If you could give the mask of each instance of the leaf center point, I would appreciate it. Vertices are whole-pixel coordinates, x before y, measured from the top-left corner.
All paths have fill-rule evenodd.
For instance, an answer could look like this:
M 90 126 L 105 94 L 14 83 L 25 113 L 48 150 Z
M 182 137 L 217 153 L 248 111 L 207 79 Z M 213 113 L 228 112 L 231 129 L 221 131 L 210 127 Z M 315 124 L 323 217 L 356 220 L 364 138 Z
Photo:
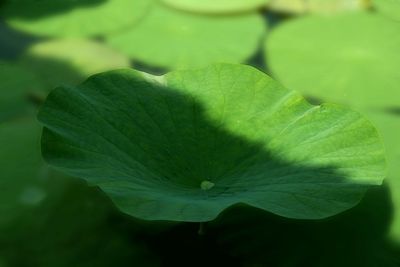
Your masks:
M 206 180 L 205 180 L 201 182 L 200 187 L 201 189 L 206 191 L 207 190 L 213 189 L 212 188 L 216 185 L 210 181 Z

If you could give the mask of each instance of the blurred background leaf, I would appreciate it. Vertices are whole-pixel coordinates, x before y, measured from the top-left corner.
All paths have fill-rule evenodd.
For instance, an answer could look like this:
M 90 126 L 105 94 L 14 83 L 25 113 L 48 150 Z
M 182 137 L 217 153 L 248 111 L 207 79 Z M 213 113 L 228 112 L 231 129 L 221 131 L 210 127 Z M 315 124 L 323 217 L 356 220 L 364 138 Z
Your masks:
M 19 30 L 42 36 L 61 36 L 68 37 L 93 36 L 113 32 L 125 27 L 129 27 L 140 20 L 144 16 L 151 4 L 152 0 L 83 0 L 78 1 L 60 0 L 6 0 L 2 7 L 0 15 L 13 27 Z
M 153 8 L 150 13 L 142 22 L 132 29 L 108 36 L 107 41 L 110 45 L 134 59 L 144 62 L 148 65 L 175 69 L 205 66 L 212 63 L 218 62 L 241 63 L 253 55 L 258 48 L 266 28 L 262 17 L 255 13 L 241 15 L 221 16 L 210 16 L 185 13 L 159 5 Z
M 38 78 L 45 83 L 48 91 L 62 84 L 71 85 L 75 85 L 83 81 L 88 77 L 94 74 L 105 71 L 115 69 L 126 68 L 130 68 L 130 61 L 127 57 L 96 41 L 80 39 L 63 39 L 59 40 L 55 40 L 45 41 L 36 43 L 30 47 L 21 57 L 18 63 L 36 74 Z
M 400 132 L 400 115 L 398 111 L 400 107 L 400 76 L 398 72 L 400 65 L 400 24 L 377 14 L 359 13 L 346 14 L 327 17 L 320 17 L 316 16 L 293 20 L 276 28 L 265 45 L 267 62 L 273 74 L 288 87 L 297 89 L 314 101 L 321 102 L 331 102 L 345 104 L 358 109 L 366 114 L 378 128 L 383 136 L 387 149 L 390 168 L 389 172 L 388 183 L 393 190 L 393 199 L 396 210 L 392 236 L 400 241 L 400 227 L 399 223 L 400 209 L 400 149 L 398 136 Z M 296 45 L 289 44 L 289 40 Z
M 332 16 L 310 16 L 289 21 L 278 26 L 271 32 L 265 46 L 267 64 L 271 70 L 272 74 L 286 86 L 300 91 L 307 96 L 316 97 L 322 97 L 323 102 L 331 102 L 366 108 L 399 106 L 400 92 L 399 88 L 400 78 L 398 71 L 400 67 L 400 25 L 379 15 L 364 13 L 349 13 Z
M 400 21 L 400 0 L 372 0 L 374 6 L 378 11 L 387 16 L 398 21 Z

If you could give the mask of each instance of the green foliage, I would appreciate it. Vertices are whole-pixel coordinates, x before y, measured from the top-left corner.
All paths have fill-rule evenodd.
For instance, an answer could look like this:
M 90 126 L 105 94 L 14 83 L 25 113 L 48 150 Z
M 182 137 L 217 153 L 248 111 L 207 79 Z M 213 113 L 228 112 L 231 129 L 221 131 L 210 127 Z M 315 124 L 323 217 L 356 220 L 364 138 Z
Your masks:
M 212 17 L 185 13 L 157 5 L 150 13 L 137 27 L 112 35 L 107 38 L 108 43 L 133 58 L 154 66 L 174 68 L 179 68 L 205 66 L 211 63 L 220 62 L 239 63 L 244 61 L 252 55 L 257 48 L 265 29 L 263 19 L 256 14 L 248 14 L 240 16 Z
M 0 123 L 9 119 L 15 116 L 25 112 L 28 106 L 26 102 L 26 99 L 28 92 L 34 92 L 39 93 L 43 91 L 44 86 L 42 82 L 32 73 L 25 69 L 19 66 L 13 64 L 9 64 L 5 62 L 0 62 L 0 79 L 1 83 L 0 92 Z
M 26 68 L 30 70 L 38 76 L 40 80 L 44 82 L 49 90 L 54 88 L 60 84 L 75 85 L 83 81 L 89 76 L 101 72 L 113 69 L 126 68 L 130 66 L 129 59 L 125 56 L 102 44 L 93 41 L 74 39 L 64 39 L 60 40 L 56 40 L 40 42 L 33 45 L 22 55 L 18 63 Z
M 400 152 L 399 37 L 399 0 L 20 0 L 2 0 L 0 6 L 0 200 L 0 267 L 117 267 L 144 266 L 317 267 L 400 267 Z M 332 102 L 337 104 L 310 105 L 296 92 L 286 89 L 261 72 L 246 66 L 221 64 L 205 67 L 217 63 L 247 63 L 282 82 L 285 87 L 298 91 L 313 103 Z M 43 154 L 53 166 L 45 164 L 40 151 L 41 127 L 35 117 L 47 96 L 56 86 L 39 114 L 46 126 L 43 137 Z M 383 139 L 389 168 L 386 174 L 383 152 L 378 135 Z M 133 61 L 136 70 L 119 70 L 98 74 L 105 71 L 130 67 Z M 66 177 L 62 172 L 83 178 Z M 345 107 L 356 108 L 362 115 Z
M 400 28 L 398 24 L 381 16 L 364 13 L 352 13 L 340 15 L 323 17 L 319 16 L 311 16 L 288 22 L 276 28 L 270 35 L 265 45 L 266 57 L 272 72 L 285 86 L 302 91 L 305 95 L 317 97 L 322 96 L 324 101 L 345 104 L 355 107 L 379 108 L 397 106 L 400 98 L 400 91 L 398 87 L 400 77 L 397 71 L 400 67 Z
M 398 0 L 373 0 L 374 7 L 380 12 L 385 15 L 398 21 L 400 21 L 400 1 Z
M 8 23 L 17 29 L 30 33 L 45 36 L 79 37 L 84 36 L 93 36 L 113 32 L 136 23 L 146 13 L 153 0 L 82 0 L 78 1 L 64 0 L 7 0 L 2 8 L 0 15 L 5 18 Z
M 277 28 L 266 43 L 266 51 L 269 65 L 276 77 L 287 86 L 296 88 L 312 99 L 334 102 L 354 106 L 365 112 L 378 128 L 384 139 L 388 153 L 389 167 L 388 182 L 391 186 L 396 213 L 392 231 L 395 238 L 399 240 L 400 228 L 400 198 L 399 183 L 400 149 L 398 139 L 400 121 L 398 117 L 398 109 L 400 105 L 400 77 L 397 71 L 400 67 L 400 55 L 398 51 L 400 44 L 400 29 L 399 24 L 382 16 L 363 13 L 356 13 L 331 17 L 309 17 L 289 22 Z M 297 45 L 289 45 L 288 40 Z
M 334 215 L 357 204 L 368 186 L 380 184 L 385 174 L 384 152 L 376 132 L 370 123 L 359 114 L 336 105 L 311 106 L 298 93 L 283 88 L 266 75 L 250 67 L 224 64 L 193 71 L 176 71 L 161 77 L 154 77 L 130 70 L 117 71 L 94 76 L 78 87 L 61 87 L 52 92 L 42 108 L 38 117 L 45 127 L 43 134 L 43 155 L 50 164 L 72 175 L 84 178 L 91 184 L 97 185 L 106 192 L 122 211 L 140 218 L 153 220 L 206 221 L 212 220 L 224 209 L 236 203 L 245 203 L 286 217 L 316 219 Z

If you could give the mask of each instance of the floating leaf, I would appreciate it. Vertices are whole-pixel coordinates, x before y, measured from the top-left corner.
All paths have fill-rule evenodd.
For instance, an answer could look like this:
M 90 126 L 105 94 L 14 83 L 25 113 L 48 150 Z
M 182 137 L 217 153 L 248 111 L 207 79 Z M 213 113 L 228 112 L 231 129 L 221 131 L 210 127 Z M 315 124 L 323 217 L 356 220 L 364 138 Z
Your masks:
M 153 220 L 204 221 L 211 220 L 227 207 L 240 202 L 272 212 L 285 217 L 315 219 L 327 217 L 348 209 L 358 203 L 369 185 L 380 184 L 385 174 L 384 152 L 374 127 L 358 113 L 336 105 L 314 106 L 308 103 L 296 92 L 285 89 L 266 75 L 250 67 L 238 65 L 221 64 L 198 70 L 173 72 L 164 76 L 156 77 L 131 70 L 114 71 L 94 76 L 78 87 L 59 87 L 51 93 L 39 113 L 39 118 L 45 127 L 42 138 L 42 151 L 47 162 L 61 170 L 75 176 L 83 178 L 104 190 L 122 211 L 136 217 Z
M 377 8 L 378 11 L 385 15 L 398 21 L 400 20 L 400 0 L 372 0 L 375 8 Z
M 369 7 L 369 0 L 270 0 L 268 6 L 271 10 L 283 12 L 298 13 L 320 13 L 327 14 L 336 13 L 346 11 L 364 9 Z
M 206 13 L 227 13 L 245 11 L 253 10 L 266 5 L 269 0 L 204 0 L 200 1 L 196 0 L 161 0 L 173 7 L 180 9 L 197 12 Z
M 5 18 L 8 23 L 17 29 L 34 34 L 48 36 L 91 36 L 110 33 L 133 24 L 145 15 L 152 1 L 148 0 L 93 0 L 67 1 L 41 0 L 37 1 L 29 0 L 9 0 L 3 5 L 1 15 Z
M 113 46 L 133 58 L 154 66 L 180 68 L 196 66 L 203 66 L 217 62 L 241 63 L 248 58 L 257 50 L 259 42 L 265 30 L 263 19 L 257 14 L 248 14 L 240 16 L 213 17 L 189 14 L 159 6 L 153 8 L 150 14 L 138 25 L 134 28 L 108 37 L 108 42 Z
M 47 88 L 52 89 L 58 85 L 65 84 L 74 85 L 81 82 L 89 76 L 101 72 L 113 69 L 130 67 L 130 62 L 128 58 L 105 45 L 93 41 L 72 39 L 63 40 L 56 40 L 41 42 L 30 47 L 22 57 L 19 63 L 39 76 L 42 81 L 46 82 Z
M 333 101 L 360 107 L 376 125 L 380 131 L 386 144 L 388 154 L 389 170 L 388 183 L 391 187 L 395 209 L 395 221 L 393 225 L 393 237 L 400 236 L 400 215 L 398 211 L 400 207 L 400 183 L 400 148 L 398 144 L 398 135 L 400 131 L 400 120 L 397 113 L 400 106 L 400 91 L 398 87 L 400 80 L 397 70 L 400 66 L 400 57 L 398 50 L 400 39 L 396 38 L 400 32 L 398 24 L 379 16 L 364 14 L 355 14 L 328 18 L 312 17 L 288 23 L 279 28 L 271 35 L 266 47 L 270 66 L 277 77 L 287 86 L 295 86 L 303 93 L 311 97 L 324 101 Z M 313 82 L 307 80 L 312 78 Z
M 356 107 L 387 107 L 399 105 L 400 93 L 399 87 L 400 79 L 398 72 L 400 65 L 400 29 L 399 24 L 381 16 L 365 13 L 353 13 L 326 17 L 311 16 L 290 21 L 276 28 L 270 35 L 266 43 L 266 49 L 268 64 L 274 74 L 285 86 L 299 90 L 305 95 L 315 97 L 323 96 L 324 101 L 347 104 Z

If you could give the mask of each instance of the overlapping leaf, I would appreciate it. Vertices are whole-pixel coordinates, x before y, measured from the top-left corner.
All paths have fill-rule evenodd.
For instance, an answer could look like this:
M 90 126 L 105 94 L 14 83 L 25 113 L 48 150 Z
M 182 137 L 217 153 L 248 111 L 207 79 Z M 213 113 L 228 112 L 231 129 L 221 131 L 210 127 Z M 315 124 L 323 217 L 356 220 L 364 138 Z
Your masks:
M 324 101 L 347 104 L 356 107 L 366 107 L 377 108 L 398 106 L 400 97 L 400 91 L 398 87 L 400 76 L 397 71 L 400 67 L 400 28 L 398 23 L 381 16 L 365 13 L 353 13 L 326 17 L 312 16 L 288 22 L 276 28 L 269 38 L 265 45 L 268 64 L 274 74 L 285 86 L 299 90 L 309 96 L 324 96 Z
M 257 14 L 248 14 L 237 16 L 210 17 L 181 12 L 158 5 L 152 9 L 151 13 L 136 27 L 108 37 L 108 43 L 133 58 L 153 66 L 172 68 L 181 68 L 203 66 L 213 63 L 220 62 L 239 63 L 244 61 L 252 55 L 257 50 L 259 42 L 265 30 L 263 19 Z
M 314 16 L 290 22 L 277 28 L 267 43 L 266 47 L 269 65 L 275 75 L 287 86 L 297 88 L 304 94 L 322 101 L 332 101 L 357 107 L 368 115 L 371 120 L 375 123 L 383 136 L 387 149 L 390 166 L 388 180 L 392 191 L 395 208 L 395 220 L 393 224 L 393 236 L 398 239 L 400 231 L 398 206 L 400 202 L 399 196 L 400 164 L 398 137 L 400 122 L 397 110 L 400 106 L 400 76 L 397 71 L 400 66 L 400 55 L 398 51 L 400 44 L 400 29 L 399 24 L 381 16 L 362 13 L 323 18 Z
M 60 40 L 56 40 L 40 42 L 33 45 L 20 57 L 19 64 L 30 70 L 37 75 L 39 79 L 45 83 L 47 88 L 50 90 L 59 85 L 63 84 L 74 85 L 81 82 L 89 76 L 101 72 L 114 69 L 125 68 L 130 67 L 130 62 L 128 58 L 105 45 L 94 41 L 74 39 L 64 39 Z
M 29 0 L 7 0 L 4 5 L 1 11 L 1 16 L 5 18 L 8 23 L 17 29 L 33 34 L 45 36 L 92 36 L 109 33 L 131 25 L 135 23 L 144 16 L 150 6 L 152 0 L 82 0 L 78 1 L 64 0 L 41 0 L 37 1 Z

